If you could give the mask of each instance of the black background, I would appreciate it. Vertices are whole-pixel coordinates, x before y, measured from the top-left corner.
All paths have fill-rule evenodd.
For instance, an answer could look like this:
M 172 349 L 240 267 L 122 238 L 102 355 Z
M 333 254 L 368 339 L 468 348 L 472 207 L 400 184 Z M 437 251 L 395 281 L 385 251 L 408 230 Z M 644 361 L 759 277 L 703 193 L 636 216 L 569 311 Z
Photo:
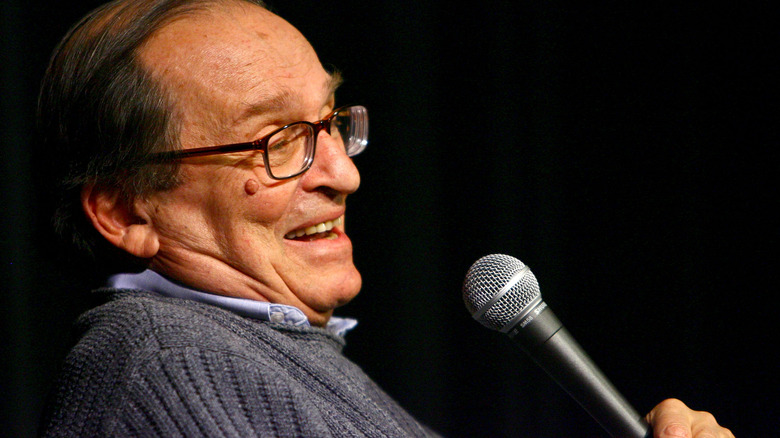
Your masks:
M 778 290 L 778 99 L 771 91 L 779 77 L 777 16 L 755 5 L 740 3 L 613 2 L 594 5 L 486 0 L 458 6 L 444 1 L 272 1 L 271 6 L 308 36 L 324 63 L 336 65 L 347 77 L 339 100 L 368 106 L 371 117 L 371 143 L 356 161 L 362 172 L 362 187 L 351 199 L 348 223 L 364 285 L 361 295 L 338 314 L 360 318 L 360 326 L 348 336 L 347 353 L 418 418 L 448 436 L 601 437 L 601 429 L 503 336 L 477 325 L 463 307 L 460 289 L 465 270 L 480 256 L 497 252 L 515 255 L 533 268 L 547 302 L 623 394 L 644 414 L 665 397 L 678 397 L 696 409 L 708 410 L 740 437 L 773 436 L 778 413 L 778 342 L 774 293 Z M 50 52 L 69 26 L 100 1 L 60 2 L 5 0 L 2 5 L 2 295 L 2 430 L 15 437 L 32 434 L 47 388 L 67 345 L 70 322 L 86 305 L 78 285 L 63 280 L 44 213 L 50 188 L 36 183 L 33 132 L 36 91 Z

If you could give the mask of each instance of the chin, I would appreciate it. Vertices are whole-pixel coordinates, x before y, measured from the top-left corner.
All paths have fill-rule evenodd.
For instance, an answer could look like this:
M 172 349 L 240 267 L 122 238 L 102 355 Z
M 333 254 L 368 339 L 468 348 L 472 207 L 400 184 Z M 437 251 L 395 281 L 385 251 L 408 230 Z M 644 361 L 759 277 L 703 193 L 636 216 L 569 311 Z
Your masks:
M 318 308 L 322 309 L 324 313 L 332 313 L 334 309 L 345 305 L 355 298 L 360 291 L 362 286 L 362 277 L 354 266 L 347 272 L 345 272 L 336 278 L 322 276 L 318 277 L 318 281 L 314 280 L 313 284 L 320 284 L 324 286 L 321 289 L 313 291 L 319 298 L 319 304 Z
M 346 300 L 339 305 L 343 305 L 349 302 L 357 296 L 360 291 L 362 287 L 362 278 L 359 272 L 354 268 L 354 273 L 350 282 L 344 287 L 345 291 L 348 291 Z
M 342 306 L 350 302 L 360 292 L 362 285 L 362 278 L 360 274 L 353 265 L 351 272 L 346 273 L 337 284 L 331 290 L 331 297 L 336 299 L 334 308 Z
M 307 316 L 311 325 L 324 327 L 333 315 L 335 309 L 348 303 L 359 293 L 362 283 L 361 277 L 358 273 L 355 277 L 348 282 L 342 283 L 340 287 L 330 289 L 322 296 L 319 308 L 325 310 L 315 311 Z

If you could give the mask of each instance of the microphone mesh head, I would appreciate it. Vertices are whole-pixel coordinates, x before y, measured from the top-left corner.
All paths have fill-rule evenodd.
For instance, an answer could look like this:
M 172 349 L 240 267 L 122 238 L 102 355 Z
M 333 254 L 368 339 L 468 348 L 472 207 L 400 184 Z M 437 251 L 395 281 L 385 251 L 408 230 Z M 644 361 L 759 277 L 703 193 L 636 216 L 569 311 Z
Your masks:
M 526 267 L 521 261 L 511 256 L 500 254 L 494 254 L 483 257 L 474 263 L 467 273 L 463 288 L 463 299 L 468 310 L 473 316 L 482 310 L 486 306 L 490 306 L 477 320 L 482 324 L 494 330 L 501 330 L 527 307 L 541 298 L 538 282 L 532 272 L 526 269 L 525 275 L 508 289 L 498 300 L 491 304 L 491 302 L 503 288 L 509 284 L 513 277 Z

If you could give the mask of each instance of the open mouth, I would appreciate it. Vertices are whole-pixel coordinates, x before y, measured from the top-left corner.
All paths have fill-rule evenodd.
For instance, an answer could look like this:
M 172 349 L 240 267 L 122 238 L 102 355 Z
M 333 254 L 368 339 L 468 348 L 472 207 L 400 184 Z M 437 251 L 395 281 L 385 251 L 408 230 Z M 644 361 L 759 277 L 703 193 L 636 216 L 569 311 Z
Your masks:
M 310 241 L 322 239 L 332 240 L 338 238 L 338 235 L 332 231 L 334 227 L 340 226 L 343 222 L 342 216 L 331 221 L 327 221 L 311 226 L 293 231 L 285 235 L 285 238 L 290 240 L 305 241 Z

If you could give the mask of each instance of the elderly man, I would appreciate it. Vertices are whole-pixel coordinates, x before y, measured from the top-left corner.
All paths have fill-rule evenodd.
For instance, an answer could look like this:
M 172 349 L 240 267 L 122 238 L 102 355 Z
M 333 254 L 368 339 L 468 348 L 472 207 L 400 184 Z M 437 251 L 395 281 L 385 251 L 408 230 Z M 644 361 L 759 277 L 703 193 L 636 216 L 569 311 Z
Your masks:
M 80 339 L 69 354 L 42 427 L 44 435 L 277 436 L 429 436 L 435 434 L 409 415 L 341 353 L 343 335 L 355 322 L 331 316 L 335 308 L 349 302 L 361 288 L 361 278 L 352 261 L 352 245 L 344 230 L 345 199 L 359 187 L 360 177 L 350 157 L 362 151 L 367 143 L 367 112 L 362 106 L 338 107 L 334 99 L 340 76 L 323 68 L 310 44 L 294 27 L 253 0 L 117 0 L 94 11 L 71 30 L 56 51 L 42 87 L 40 119 L 49 146 L 70 159 L 63 201 L 58 213 L 58 227 L 115 273 L 98 293 L 106 301 L 79 319 Z M 659 436 L 731 435 L 707 414 L 688 410 L 681 402 L 665 401 L 647 416 Z

